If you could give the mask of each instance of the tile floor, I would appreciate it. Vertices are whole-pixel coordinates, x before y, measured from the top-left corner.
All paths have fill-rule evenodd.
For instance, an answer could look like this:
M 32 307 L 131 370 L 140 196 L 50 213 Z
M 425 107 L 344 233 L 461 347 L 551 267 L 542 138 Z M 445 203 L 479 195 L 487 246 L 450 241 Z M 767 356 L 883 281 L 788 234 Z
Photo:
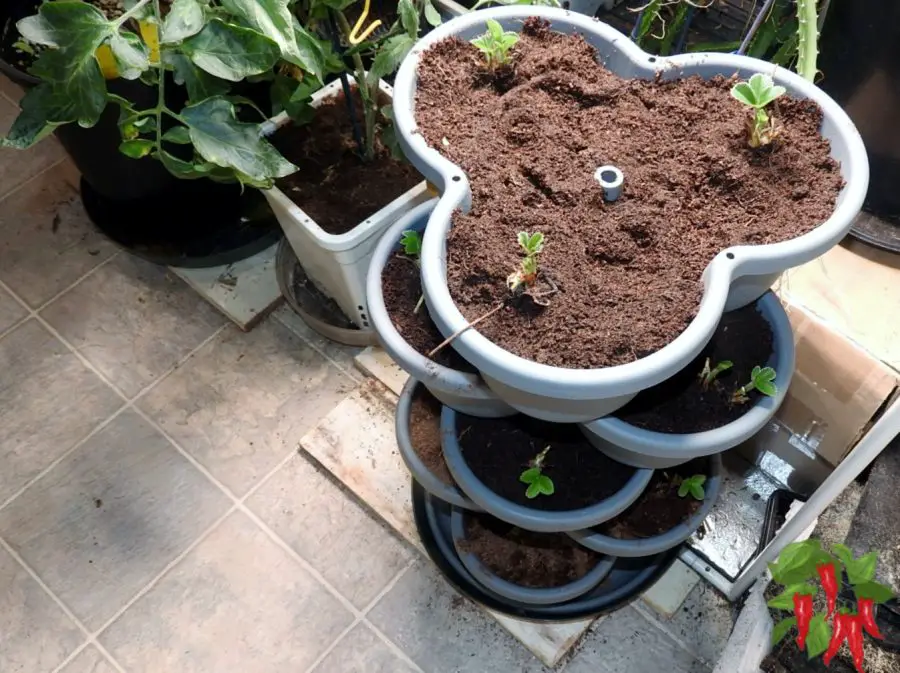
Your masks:
M 415 550 L 397 538 L 298 449 L 299 439 L 358 385 L 361 375 L 352 368 L 354 351 L 323 342 L 282 309 L 250 333 L 239 332 L 169 272 L 121 253 L 92 230 L 78 201 L 76 172 L 53 139 L 26 153 L 0 150 L 0 670 L 4 673 L 409 673 L 528 673 L 546 670 L 526 649 L 477 608 L 459 597 Z M 569 673 L 635 672 L 705 673 L 711 669 L 728 628 L 697 628 L 698 614 L 727 611 L 722 601 L 701 583 L 675 618 L 665 622 L 645 606 L 629 607 L 597 623 L 561 668 Z M 16 107 L 7 86 L 0 87 L 0 132 L 10 124 Z

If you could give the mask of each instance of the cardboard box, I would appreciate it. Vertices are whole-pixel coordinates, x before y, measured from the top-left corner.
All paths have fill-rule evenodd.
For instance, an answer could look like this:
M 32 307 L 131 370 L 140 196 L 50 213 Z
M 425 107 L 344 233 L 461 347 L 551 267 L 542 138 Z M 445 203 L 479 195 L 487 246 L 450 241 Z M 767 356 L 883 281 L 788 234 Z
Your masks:
M 794 330 L 797 353 L 796 367 L 788 395 L 777 415 L 778 422 L 792 434 L 788 441 L 801 451 L 805 448 L 813 451 L 833 466 L 838 464 L 865 433 L 881 412 L 894 397 L 900 382 L 896 373 L 889 367 L 800 307 L 786 301 L 786 308 Z

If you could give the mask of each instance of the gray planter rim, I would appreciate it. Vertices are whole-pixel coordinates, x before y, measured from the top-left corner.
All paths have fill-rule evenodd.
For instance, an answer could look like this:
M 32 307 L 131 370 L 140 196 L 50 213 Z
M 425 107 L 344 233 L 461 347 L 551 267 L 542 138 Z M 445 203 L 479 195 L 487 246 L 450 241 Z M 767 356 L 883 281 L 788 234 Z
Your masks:
M 479 507 L 462 493 L 457 487 L 447 484 L 437 477 L 423 462 L 413 447 L 410 433 L 411 413 L 412 402 L 416 386 L 421 383 L 410 377 L 402 389 L 397 406 L 395 417 L 395 429 L 398 446 L 401 457 L 414 478 L 421 484 L 424 489 L 434 496 L 456 507 L 481 511 Z
M 458 487 L 483 510 L 497 518 L 530 531 L 547 533 L 573 531 L 592 527 L 615 517 L 629 507 L 643 492 L 653 475 L 653 470 L 637 468 L 620 490 L 602 501 L 581 509 L 566 511 L 546 511 L 520 505 L 498 495 L 479 479 L 467 464 L 457 439 L 456 424 L 457 412 L 445 405 L 441 417 L 441 438 L 445 460 Z
M 794 337 L 789 318 L 777 296 L 769 290 L 757 302 L 758 308 L 771 327 L 773 335 L 773 352 L 777 391 L 774 397 L 760 395 L 751 408 L 739 418 L 718 428 L 701 432 L 677 434 L 660 432 L 637 427 L 612 415 L 601 418 L 581 426 L 586 435 L 593 434 L 626 451 L 656 458 L 687 460 L 720 452 L 737 446 L 759 432 L 772 418 L 785 399 L 792 379 L 795 363 L 795 352 Z
M 700 526 L 709 514 L 714 506 L 720 491 L 723 471 L 721 455 L 713 455 L 708 458 L 710 467 L 707 481 L 704 486 L 706 492 L 702 507 L 693 516 L 664 533 L 649 538 L 637 539 L 621 539 L 609 536 L 594 530 L 582 530 L 569 532 L 570 536 L 583 545 L 597 552 L 622 557 L 632 558 L 655 555 L 679 545 L 690 537 Z
M 366 291 L 369 320 L 384 348 L 395 362 L 414 378 L 423 382 L 427 387 L 445 391 L 453 395 L 460 395 L 476 401 L 480 399 L 495 404 L 500 402 L 477 374 L 463 372 L 441 365 L 415 350 L 394 327 L 386 308 L 382 286 L 382 273 L 391 256 L 397 248 L 402 232 L 408 229 L 421 230 L 425 228 L 429 215 L 439 200 L 432 199 L 417 206 L 387 229 L 375 247 L 366 277 Z
M 611 571 L 616 559 L 605 555 L 600 558 L 595 566 L 583 576 L 569 583 L 555 587 L 528 587 L 511 582 L 500 577 L 487 567 L 475 553 L 462 549 L 460 543 L 466 539 L 465 524 L 466 513 L 458 508 L 451 511 L 451 529 L 455 548 L 460 561 L 475 579 L 494 593 L 522 604 L 547 605 L 570 601 L 590 591 L 603 581 Z
M 792 240 L 762 245 L 740 245 L 721 250 L 703 271 L 704 293 L 695 318 L 681 334 L 659 351 L 631 363 L 598 369 L 570 369 L 537 363 L 513 354 L 486 338 L 476 329 L 467 329 L 457 340 L 454 347 L 485 375 L 513 388 L 558 399 L 587 400 L 609 398 L 637 392 L 669 378 L 700 352 L 711 336 L 726 305 L 732 282 L 744 277 L 764 277 L 814 259 L 838 243 L 848 231 L 866 196 L 870 170 L 863 141 L 848 115 L 821 89 L 786 69 L 750 57 L 728 54 L 696 53 L 660 58 L 646 53 L 613 28 L 590 17 L 557 8 L 538 6 L 510 6 L 480 10 L 452 19 L 425 36 L 404 59 L 395 80 L 393 105 L 395 122 L 402 149 L 413 164 L 443 192 L 431 215 L 422 246 L 423 290 L 433 317 L 440 330 L 449 335 L 469 324 L 451 298 L 447 285 L 444 245 L 454 211 L 471 206 L 470 186 L 464 171 L 427 144 L 417 129 L 415 118 L 416 70 L 422 53 L 441 39 L 453 36 L 467 38 L 484 32 L 486 18 L 497 19 L 506 30 L 519 30 L 524 19 L 534 16 L 548 20 L 554 29 L 584 35 L 607 59 L 629 69 L 628 76 L 650 78 L 656 75 L 700 74 L 708 77 L 717 73 L 747 77 L 755 72 L 769 74 L 792 94 L 813 100 L 821 107 L 832 148 L 837 145 L 846 184 L 830 217 L 813 230 Z

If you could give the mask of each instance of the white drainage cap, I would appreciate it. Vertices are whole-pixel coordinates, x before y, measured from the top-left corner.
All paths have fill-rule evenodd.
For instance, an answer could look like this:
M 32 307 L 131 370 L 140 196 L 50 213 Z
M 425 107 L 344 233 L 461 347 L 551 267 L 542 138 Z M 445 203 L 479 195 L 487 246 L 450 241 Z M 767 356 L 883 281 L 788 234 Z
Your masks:
M 611 165 L 606 165 L 598 168 L 594 173 L 594 177 L 603 189 L 603 196 L 606 201 L 616 201 L 620 195 L 624 180 L 624 175 L 620 169 Z

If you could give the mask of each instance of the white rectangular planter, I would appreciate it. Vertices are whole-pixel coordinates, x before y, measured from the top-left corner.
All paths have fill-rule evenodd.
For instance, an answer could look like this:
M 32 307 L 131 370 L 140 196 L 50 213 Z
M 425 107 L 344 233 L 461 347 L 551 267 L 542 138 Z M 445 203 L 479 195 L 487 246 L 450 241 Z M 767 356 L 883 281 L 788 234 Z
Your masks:
M 372 253 L 383 231 L 410 210 L 430 198 L 425 180 L 374 213 L 347 233 L 336 235 L 325 231 L 277 187 L 263 191 L 299 261 L 308 276 L 323 293 L 334 299 L 347 316 L 362 330 L 370 330 L 365 292 L 366 276 Z M 341 80 L 336 80 L 313 94 L 311 105 L 317 107 L 342 91 Z M 261 125 L 261 134 L 268 135 L 291 121 L 285 112 Z M 378 87 L 385 97 L 392 99 L 393 89 L 381 79 Z

